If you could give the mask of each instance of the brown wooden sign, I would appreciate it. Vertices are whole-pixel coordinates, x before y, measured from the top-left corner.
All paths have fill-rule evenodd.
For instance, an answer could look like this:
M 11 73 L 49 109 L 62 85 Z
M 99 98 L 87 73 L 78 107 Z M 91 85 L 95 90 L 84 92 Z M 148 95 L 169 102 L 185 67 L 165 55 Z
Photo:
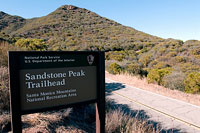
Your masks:
M 105 69 L 104 52 L 9 52 L 9 59 L 10 81 L 11 102 L 12 122 L 12 127 L 13 131 L 18 133 L 22 131 L 21 126 L 21 115 L 26 114 L 57 109 L 63 108 L 70 107 L 74 105 L 86 103 L 97 103 L 101 128 L 101 132 L 104 132 L 105 118 Z

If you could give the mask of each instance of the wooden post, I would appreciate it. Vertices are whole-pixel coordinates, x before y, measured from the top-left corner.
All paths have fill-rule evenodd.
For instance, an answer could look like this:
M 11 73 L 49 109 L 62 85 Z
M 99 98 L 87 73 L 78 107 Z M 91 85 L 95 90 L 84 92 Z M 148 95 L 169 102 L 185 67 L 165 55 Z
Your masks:
M 100 58 L 99 63 L 99 69 L 98 76 L 99 84 L 98 84 L 99 86 L 97 100 L 97 109 L 99 118 L 100 126 L 100 133 L 105 133 L 105 57 L 104 52 L 102 52 L 98 55 L 100 55 L 99 60 Z
M 20 97 L 19 86 L 19 80 L 18 76 L 19 72 L 18 71 L 19 67 L 17 63 L 15 62 L 19 62 L 18 58 L 15 58 L 17 57 L 11 54 L 13 53 L 9 53 L 9 67 L 10 83 L 10 103 L 11 119 L 11 124 L 12 132 L 15 133 L 22 133 L 21 116 L 21 105 L 19 97 Z M 12 87 L 12 92 L 11 90 Z
M 98 109 L 97 104 L 95 104 L 96 106 L 96 133 L 100 133 L 100 122 Z

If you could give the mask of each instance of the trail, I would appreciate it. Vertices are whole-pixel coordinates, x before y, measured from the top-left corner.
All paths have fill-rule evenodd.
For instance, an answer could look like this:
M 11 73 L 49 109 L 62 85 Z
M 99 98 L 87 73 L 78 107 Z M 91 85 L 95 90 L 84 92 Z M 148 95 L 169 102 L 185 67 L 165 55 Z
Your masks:
M 125 84 L 114 81 L 110 79 L 106 78 L 106 90 L 107 98 L 113 99 L 117 104 L 123 105 L 127 105 L 129 109 L 133 111 L 137 110 L 144 113 L 141 115 L 146 115 L 145 118 L 155 124 L 159 124 L 164 128 L 160 131 L 177 132 L 181 132 L 196 133 L 200 132 L 200 107 L 195 105 L 190 104 L 185 102 L 164 96 L 138 88 Z

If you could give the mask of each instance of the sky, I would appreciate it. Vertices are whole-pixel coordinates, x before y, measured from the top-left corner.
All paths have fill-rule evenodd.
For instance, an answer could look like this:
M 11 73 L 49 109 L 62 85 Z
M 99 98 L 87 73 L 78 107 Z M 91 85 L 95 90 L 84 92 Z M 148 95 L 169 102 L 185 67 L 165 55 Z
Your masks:
M 184 41 L 193 39 L 200 40 L 200 0 L 1 0 L 0 5 L 0 10 L 7 13 L 11 15 L 15 15 L 20 16 L 25 18 L 29 18 L 45 16 L 58 8 L 63 5 L 72 5 L 87 9 L 96 13 L 103 17 L 105 17 L 115 21 L 126 26 L 132 27 L 140 31 L 166 39 L 169 38 L 179 39 Z

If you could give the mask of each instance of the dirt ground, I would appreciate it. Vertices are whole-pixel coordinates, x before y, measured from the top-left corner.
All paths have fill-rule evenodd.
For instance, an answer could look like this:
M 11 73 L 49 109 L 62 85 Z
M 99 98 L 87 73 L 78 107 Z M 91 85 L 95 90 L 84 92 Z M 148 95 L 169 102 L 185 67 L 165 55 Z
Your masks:
M 183 92 L 177 90 L 173 90 L 166 88 L 163 87 L 158 85 L 152 84 L 148 84 L 146 80 L 147 79 L 141 79 L 137 77 L 126 74 L 115 75 L 109 74 L 107 71 L 106 73 L 106 78 L 108 78 L 121 83 L 124 83 L 131 86 L 139 88 L 153 92 L 166 96 L 176 99 L 184 101 L 195 105 L 200 106 L 200 95 L 194 94 L 187 94 Z

